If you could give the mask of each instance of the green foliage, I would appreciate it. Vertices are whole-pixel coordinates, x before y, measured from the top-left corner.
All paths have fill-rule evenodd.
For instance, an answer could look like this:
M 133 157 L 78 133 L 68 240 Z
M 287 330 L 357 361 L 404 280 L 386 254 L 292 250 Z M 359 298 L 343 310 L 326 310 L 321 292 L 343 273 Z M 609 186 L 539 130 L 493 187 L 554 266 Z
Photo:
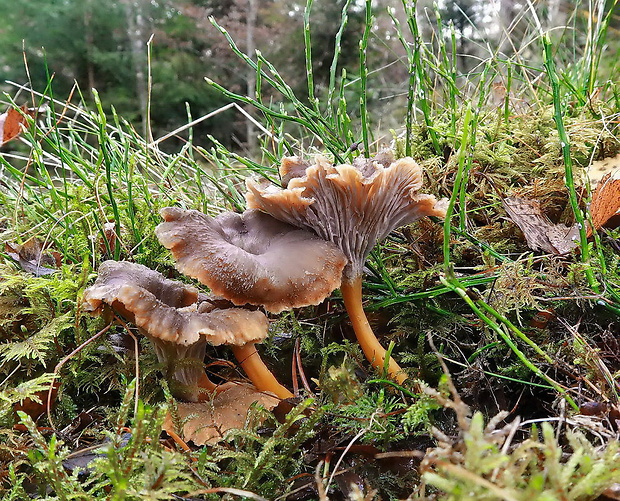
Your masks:
M 416 374 L 425 381 L 429 382 L 438 380 L 441 374 L 440 367 L 437 360 L 437 356 L 433 352 L 428 352 L 426 342 L 426 335 L 420 332 L 417 336 L 417 341 L 414 352 L 407 352 L 402 355 L 401 359 L 403 363 L 416 368 Z M 402 317 L 398 321 L 403 325 L 407 325 L 407 318 L 403 319 Z M 404 313 L 403 309 L 404 316 L 408 316 L 408 313 Z
M 419 435 L 427 433 L 432 422 L 432 412 L 441 408 L 437 400 L 424 393 L 422 393 L 416 396 L 416 400 L 408 407 L 402 417 L 402 425 L 405 434 L 417 434 Z
M 515 500 L 580 500 L 593 499 L 609 486 L 620 481 L 620 445 L 614 440 L 601 447 L 595 446 L 588 440 L 583 432 L 569 429 L 565 434 L 571 453 L 569 457 L 565 456 L 560 440 L 550 423 L 544 422 L 540 431 L 534 426 L 529 438 L 508 448 L 512 429 L 518 426 L 519 422 L 510 423 L 501 429 L 496 429 L 499 418 L 486 425 L 482 413 L 476 412 L 461 432 L 460 438 L 454 442 L 446 443 L 428 452 L 423 463 L 423 480 L 443 492 L 441 499 L 450 500 L 459 500 L 466 496 L 473 499 L 488 500 L 504 499 Z
M 27 475 L 24 473 L 17 474 L 15 464 L 9 465 L 7 483 L 10 487 L 4 494 L 4 499 L 7 501 L 20 501 L 28 498 L 28 494 L 23 485 L 23 484 L 27 479 Z
M 12 418 L 12 414 L 14 409 L 15 404 L 21 404 L 27 399 L 31 400 L 36 403 L 42 404 L 41 394 L 47 394 L 48 391 L 55 378 L 54 373 L 46 373 L 37 377 L 27 379 L 13 387 L 9 387 L 5 389 L 0 390 L 0 422 L 6 423 L 7 418 Z
M 302 466 L 298 456 L 303 452 L 302 445 L 315 434 L 317 423 L 323 418 L 325 409 L 311 407 L 314 403 L 313 399 L 307 399 L 289 412 L 283 423 L 276 427 L 269 436 L 261 436 L 255 426 L 237 430 L 230 430 L 225 438 L 229 445 L 217 448 L 214 453 L 214 460 L 225 463 L 227 474 L 224 478 L 221 474 L 213 477 L 222 486 L 234 486 L 253 491 L 260 491 L 261 495 L 272 498 L 288 487 L 285 483 L 286 480 L 301 472 Z
M 357 402 L 363 395 L 363 388 L 359 381 L 355 378 L 351 360 L 345 359 L 339 367 L 332 366 L 322 371 L 319 385 L 323 393 L 335 404 L 339 405 L 343 404 L 347 405 Z
M 471 414 L 453 391 L 453 400 L 424 386 L 442 374 L 431 340 L 440 340 L 438 351 L 463 371 L 459 383 L 487 409 L 499 406 L 537 413 L 561 395 L 578 411 L 569 389 L 577 367 L 591 384 L 579 397 L 617 402 L 613 375 L 619 371 L 613 335 L 620 306 L 616 233 L 583 243 L 581 256 L 533 256 L 501 208 L 501 199 L 512 193 L 537 199 L 555 221 L 577 222 L 589 194 L 582 171 L 591 160 L 618 153 L 620 94 L 609 62 L 610 81 L 598 78 L 607 28 L 617 22 L 602 1 L 585 13 L 580 3 L 567 21 L 573 34 L 558 39 L 547 34 L 544 2 L 533 5 L 510 26 L 523 40 L 467 40 L 472 21 L 484 22 L 471 1 L 416 12 L 415 1 L 387 14 L 374 3 L 311 1 L 305 7 L 280 1 L 260 2 L 254 54 L 244 2 L 111 2 L 108 6 L 71 0 L 55 5 L 29 0 L 16 7 L 0 0 L 0 11 L 7 12 L 0 65 L 21 81 L 21 39 L 25 39 L 35 103 L 46 104 L 15 145 L 18 155 L 1 155 L 0 225 L 3 241 L 20 242 L 35 234 L 60 253 L 63 265 L 53 276 L 31 277 L 11 264 L 0 271 L 0 423 L 11 427 L 17 405 L 28 399 L 41 404 L 53 378 L 49 371 L 68 353 L 103 329 L 103 322 L 82 316 L 78 297 L 102 259 L 131 259 L 178 278 L 169 255 L 153 237 L 160 207 L 177 205 L 215 214 L 227 209 L 244 210 L 244 177 L 254 174 L 278 183 L 277 164 L 283 155 L 322 153 L 349 163 L 358 155 L 373 153 L 385 139 L 380 129 L 395 128 L 393 146 L 398 156 L 412 155 L 426 168 L 425 191 L 451 197 L 450 214 L 442 232 L 434 221 L 405 228 L 374 251 L 367 265 L 367 308 L 376 310 L 380 330 L 403 341 L 395 353 L 413 377 L 401 387 L 383 379 L 362 380 L 357 369 L 368 368 L 356 343 L 334 341 L 340 302 L 333 298 L 327 315 L 311 310 L 272 318 L 272 340 L 262 349 L 283 365 L 293 343 L 282 338 L 299 339 L 305 372 L 318 385 L 320 408 L 307 399 L 278 424 L 266 410 L 252 409 L 245 429 L 230 431 L 222 443 L 181 453 L 166 448 L 159 439 L 165 412 L 157 362 L 149 344 L 141 343 L 139 372 L 124 330 L 115 328 L 67 360 L 59 375 L 62 384 L 53 414 L 63 433 L 50 437 L 26 414 L 19 415 L 26 432 L 4 428 L 1 435 L 32 442 L 0 447 L 6 499 L 169 499 L 208 487 L 245 489 L 272 499 L 288 495 L 295 476 L 321 475 L 308 451 L 320 458 L 326 476 L 335 464 L 321 447 L 324 433 L 351 444 L 358 440 L 396 454 L 395 443 L 411 452 L 434 423 L 434 443 L 422 462 L 423 481 L 445 499 L 591 499 L 618 478 L 618 443 L 596 447 L 570 423 L 566 434 L 555 433 L 547 423 L 526 438 L 515 422 L 500 429 L 501 414 L 486 424 L 482 412 Z M 235 150 L 248 137 L 231 109 L 177 133 L 171 142 L 151 139 L 233 100 L 259 122 L 260 157 Z M 150 130 L 137 134 L 147 115 L 141 104 L 145 61 L 130 48 L 135 7 L 157 35 L 151 47 Z M 102 418 L 83 432 L 96 457 L 81 471 L 65 468 L 74 448 L 71 421 L 79 412 L 95 408 Z M 551 304 L 561 319 L 547 329 L 532 330 L 525 321 L 534 310 Z M 405 498 L 394 470 L 372 479 L 383 498 Z M 351 473 L 363 475 L 374 467 L 354 456 Z M 520 403 L 522 394 L 541 401 L 534 411 Z M 134 405 L 133 375 L 139 376 L 141 401 Z M 62 103 L 76 79 L 79 84 L 72 102 Z M 441 409 L 456 410 L 456 424 Z M 214 14 L 213 27 L 199 24 Z
M 384 448 L 391 442 L 403 438 L 402 430 L 400 425 L 401 417 L 399 411 L 406 408 L 399 397 L 388 393 L 384 388 L 377 391 L 367 392 L 348 405 L 339 407 L 334 418 L 334 423 L 340 428 L 353 435 L 360 433 L 362 442 L 371 443 Z
M 63 331 L 73 326 L 72 318 L 72 314 L 69 312 L 61 316 L 53 319 L 44 327 L 29 337 L 22 341 L 12 342 L 7 343 L 0 346 L 0 357 L 3 362 L 12 361 L 19 361 L 23 359 L 37 359 L 45 368 L 46 362 L 46 352 L 52 345 L 56 337 Z
M 70 448 L 54 435 L 48 441 L 41 433 L 28 415 L 20 412 L 20 419 L 27 428 L 36 446 L 29 453 L 31 462 L 42 480 L 41 487 L 49 486 L 58 499 L 100 499 L 127 500 L 168 500 L 173 494 L 187 492 L 197 485 L 185 471 L 185 458 L 181 454 L 164 448 L 157 439 L 161 431 L 162 422 L 166 412 L 166 407 L 152 408 L 139 402 L 129 431 L 124 434 L 120 431 L 128 418 L 135 386 L 130 384 L 117 417 L 117 432 L 105 432 L 105 440 L 99 448 L 94 450 L 95 459 L 88 463 L 86 472 L 77 467 L 72 473 L 66 471 L 65 464 L 70 452 Z M 79 475 L 87 475 L 88 483 L 82 480 Z

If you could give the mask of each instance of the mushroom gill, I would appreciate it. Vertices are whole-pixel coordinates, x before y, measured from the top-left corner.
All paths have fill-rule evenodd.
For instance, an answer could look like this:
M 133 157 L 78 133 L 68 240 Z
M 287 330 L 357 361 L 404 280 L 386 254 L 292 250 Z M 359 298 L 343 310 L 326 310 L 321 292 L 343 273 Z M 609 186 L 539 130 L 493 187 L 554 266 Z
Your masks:
M 302 176 L 299 168 L 286 167 L 286 172 L 280 174 L 287 179 L 286 188 L 278 188 L 265 182 L 247 181 L 248 192 L 246 196 L 248 207 L 266 212 L 277 219 L 303 229 L 314 232 L 326 240 L 333 243 L 344 253 L 348 261 L 343 273 L 341 292 L 359 342 L 368 360 L 379 370 L 383 369 L 386 353 L 374 335 L 362 307 L 362 278 L 364 262 L 375 244 L 385 238 L 392 230 L 427 216 L 445 217 L 446 204 L 444 200 L 439 201 L 432 195 L 417 193 L 422 186 L 422 170 L 414 160 L 408 157 L 394 160 L 390 153 L 383 152 L 374 159 L 358 159 L 351 165 L 334 165 L 320 156 L 314 165 L 307 167 Z M 388 373 L 399 382 L 405 381 L 406 376 L 395 362 L 390 358 Z M 292 161 L 295 166 L 301 165 L 298 159 L 283 159 L 283 165 L 288 166 Z

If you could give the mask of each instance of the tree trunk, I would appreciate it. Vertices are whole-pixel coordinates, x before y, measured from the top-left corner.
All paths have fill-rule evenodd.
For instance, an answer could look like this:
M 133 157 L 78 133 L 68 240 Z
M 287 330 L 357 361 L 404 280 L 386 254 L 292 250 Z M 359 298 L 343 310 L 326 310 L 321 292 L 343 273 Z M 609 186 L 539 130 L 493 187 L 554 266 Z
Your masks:
M 253 58 L 255 54 L 255 41 L 254 36 L 257 14 L 257 4 L 256 0 L 248 0 L 246 23 L 246 52 L 249 57 Z M 250 158 L 255 155 L 257 148 L 257 142 L 255 125 L 249 117 L 246 117 L 246 145 Z M 247 95 L 250 99 L 255 97 L 256 83 L 256 75 L 254 70 L 248 66 L 247 83 Z M 247 109 L 247 113 L 251 113 L 251 109 Z
M 93 60 L 94 39 L 91 26 L 92 14 L 91 6 L 92 6 L 91 2 L 89 1 L 86 6 L 83 19 L 85 28 L 86 59 L 86 65 L 88 92 L 91 93 L 92 89 L 96 88 L 94 67 Z
M 147 63 L 146 58 L 146 42 L 145 38 L 146 24 L 144 13 L 144 3 L 140 0 L 122 0 L 125 7 L 127 35 L 130 43 L 130 48 L 132 59 L 132 63 L 135 76 L 136 93 L 138 100 L 142 124 L 142 133 L 146 138 L 148 117 L 147 110 L 147 102 L 148 96 L 145 72 Z

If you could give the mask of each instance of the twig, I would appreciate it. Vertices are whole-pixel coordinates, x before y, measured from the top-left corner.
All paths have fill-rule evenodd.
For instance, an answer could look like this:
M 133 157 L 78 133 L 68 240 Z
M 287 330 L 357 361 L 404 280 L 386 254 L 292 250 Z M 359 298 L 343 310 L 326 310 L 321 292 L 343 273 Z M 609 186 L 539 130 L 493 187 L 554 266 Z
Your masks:
M 324 464 L 322 460 L 317 466 L 315 473 L 315 481 L 319 498 L 319 501 L 328 501 L 327 492 L 329 485 L 328 483 L 327 489 L 323 483 L 323 479 L 320 473 L 321 468 Z M 331 482 L 331 477 L 330 480 Z
M 56 429 L 51 416 L 51 398 L 54 387 L 54 381 L 58 373 L 67 361 L 82 350 L 91 343 L 107 332 L 111 327 L 113 323 L 111 322 L 106 327 L 84 342 L 65 357 L 57 364 L 53 372 L 54 378 L 50 384 L 47 401 L 47 415 L 50 427 L 56 431 Z
M 124 321 L 119 317 L 115 315 L 115 317 L 118 321 L 125 329 L 134 341 L 134 350 L 135 372 L 135 379 L 136 383 L 135 388 L 134 415 L 137 416 L 138 411 L 139 389 L 139 343 L 137 338 L 131 331 Z
M 166 140 L 214 116 L 231 108 L 235 108 L 242 113 L 256 125 L 266 134 L 272 137 L 273 135 L 268 131 L 258 122 L 246 112 L 240 106 L 235 103 L 230 103 L 219 108 L 188 123 L 187 123 L 149 143 L 147 147 L 153 147 Z
M 357 440 L 358 440 L 371 429 L 375 418 L 377 414 L 377 410 L 371 415 L 369 424 L 356 435 L 354 436 L 345 448 L 335 465 L 331 475 L 325 488 L 326 493 L 328 491 L 331 484 L 341 463 L 348 452 Z
M 294 355 L 296 364 L 298 369 L 298 373 L 303 385 L 305 389 L 310 396 L 314 394 L 312 390 L 306 377 L 302 362 L 299 344 L 299 337 L 296 339 Z
M 225 493 L 232 494 L 237 496 L 249 498 L 258 501 L 270 501 L 265 498 L 261 496 L 250 491 L 235 488 L 219 487 L 215 487 L 217 488 L 204 489 L 192 492 L 187 495 L 191 497 L 202 494 L 221 493 Z

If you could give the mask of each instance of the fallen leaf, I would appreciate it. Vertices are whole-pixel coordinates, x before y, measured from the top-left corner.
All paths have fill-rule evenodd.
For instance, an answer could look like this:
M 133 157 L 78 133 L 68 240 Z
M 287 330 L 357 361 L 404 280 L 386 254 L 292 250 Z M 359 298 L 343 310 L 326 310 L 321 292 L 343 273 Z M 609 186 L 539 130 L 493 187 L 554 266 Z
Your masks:
M 251 405 L 256 402 L 270 410 L 274 408 L 281 400 L 271 395 L 257 390 L 254 386 L 244 383 L 231 382 L 225 384 L 221 390 L 217 392 L 210 401 L 195 403 L 187 403 L 181 402 L 177 403 L 177 411 L 182 427 L 181 437 L 186 441 L 191 441 L 197 445 L 202 445 L 215 443 L 222 439 L 225 432 L 231 429 L 239 429 L 244 427 L 247 413 Z M 163 429 L 176 432 L 176 428 L 169 412 L 164 422 Z
M 577 224 L 571 227 L 561 224 L 553 224 L 541 211 L 539 203 L 534 200 L 516 197 L 508 197 L 502 200 L 502 204 L 511 219 L 524 233 L 528 246 L 533 250 L 538 250 L 557 255 L 566 254 L 576 247 L 576 239 L 578 235 L 578 229 Z
M 22 130 L 21 126 L 27 124 L 27 120 L 22 113 L 23 113 L 34 116 L 34 111 L 29 109 L 25 105 L 20 108 L 21 112 L 11 106 L 5 113 L 0 114 L 0 146 L 1 146 L 18 136 Z
M 48 275 L 56 272 L 57 270 L 42 265 L 53 266 L 60 266 L 60 255 L 55 252 L 53 256 L 44 253 L 44 247 L 40 240 L 36 237 L 32 237 L 21 245 L 8 242 L 5 243 L 5 251 L 7 255 L 17 262 L 23 270 L 36 276 Z
M 99 247 L 101 254 L 107 254 L 110 252 L 114 253 L 117 238 L 116 229 L 116 224 L 113 222 L 108 222 L 103 225 L 103 237 L 101 240 Z
M 556 315 L 553 309 L 549 309 L 547 310 L 540 310 L 536 312 L 528 324 L 532 327 L 539 329 L 547 329 L 549 321 L 555 319 Z
M 599 229 L 613 216 L 617 213 L 620 208 L 620 179 L 614 178 L 614 173 L 609 171 L 601 180 L 592 194 L 592 198 L 590 206 L 590 212 L 592 220 L 593 229 Z M 592 235 L 592 228 L 588 227 L 588 235 Z
M 53 387 L 51 394 L 50 394 L 49 390 L 40 391 L 35 393 L 36 398 L 26 398 L 13 405 L 13 409 L 16 411 L 21 411 L 26 413 L 35 421 L 46 411 L 49 403 L 50 408 L 54 408 L 60 383 L 57 379 L 52 383 Z
M 601 493 L 601 495 L 599 499 L 603 500 L 616 501 L 620 501 L 620 483 L 614 483 L 614 484 Z
M 64 467 L 73 474 L 78 473 L 88 475 L 94 472 L 94 467 L 93 462 L 98 459 L 108 456 L 108 449 L 114 447 L 118 450 L 126 446 L 132 437 L 131 433 L 123 433 L 120 438 L 120 441 L 114 445 L 109 438 L 102 442 L 70 453 L 62 463 Z
M 588 166 L 587 173 L 590 183 L 591 188 L 593 188 L 609 173 L 620 169 L 620 153 L 614 157 L 608 157 L 598 161 L 594 161 Z

